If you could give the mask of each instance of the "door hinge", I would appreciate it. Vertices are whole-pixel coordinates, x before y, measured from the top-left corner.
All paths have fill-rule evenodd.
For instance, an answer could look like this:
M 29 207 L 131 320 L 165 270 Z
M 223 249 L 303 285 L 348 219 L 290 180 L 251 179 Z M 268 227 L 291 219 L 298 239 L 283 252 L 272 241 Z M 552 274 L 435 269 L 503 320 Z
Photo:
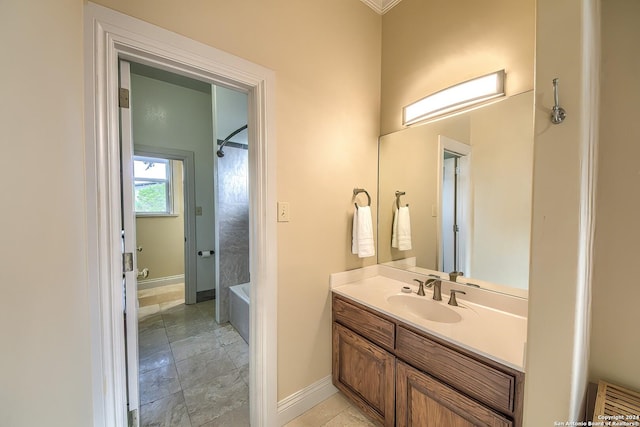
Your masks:
M 119 91 L 119 107 L 122 108 L 129 108 L 129 90 L 125 88 L 120 88 Z
M 133 271 L 133 253 L 123 253 L 123 273 L 129 272 Z
M 135 409 L 131 411 L 128 411 L 128 427 L 137 427 L 139 426 L 138 417 L 138 409 Z

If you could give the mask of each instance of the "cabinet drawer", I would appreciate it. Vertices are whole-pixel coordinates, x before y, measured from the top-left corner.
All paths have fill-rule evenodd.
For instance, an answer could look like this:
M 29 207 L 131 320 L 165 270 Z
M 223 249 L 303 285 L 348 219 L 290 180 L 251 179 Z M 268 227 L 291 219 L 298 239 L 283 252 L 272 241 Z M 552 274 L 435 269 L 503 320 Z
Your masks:
M 395 339 L 395 324 L 392 322 L 347 302 L 334 296 L 333 301 L 333 313 L 335 321 L 355 331 L 362 336 L 388 350 L 393 351 Z
M 396 390 L 396 427 L 421 426 L 442 426 L 471 427 L 476 426 L 513 427 L 513 422 L 498 413 L 431 377 L 403 363 L 398 360 L 396 370 L 397 385 Z
M 515 387 L 516 381 L 515 377 L 464 355 L 401 326 L 398 326 L 396 346 L 396 355 L 416 367 L 449 384 L 460 391 L 482 402 L 495 409 L 505 413 L 514 414 Z

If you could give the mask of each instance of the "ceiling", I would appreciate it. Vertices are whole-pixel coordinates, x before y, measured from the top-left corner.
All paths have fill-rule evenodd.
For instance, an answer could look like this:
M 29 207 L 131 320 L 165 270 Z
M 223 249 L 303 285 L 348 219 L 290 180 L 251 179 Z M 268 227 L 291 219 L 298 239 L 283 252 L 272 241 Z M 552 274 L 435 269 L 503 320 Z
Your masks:
M 388 11 L 402 0 L 360 0 L 362 1 L 378 13 L 382 15 Z

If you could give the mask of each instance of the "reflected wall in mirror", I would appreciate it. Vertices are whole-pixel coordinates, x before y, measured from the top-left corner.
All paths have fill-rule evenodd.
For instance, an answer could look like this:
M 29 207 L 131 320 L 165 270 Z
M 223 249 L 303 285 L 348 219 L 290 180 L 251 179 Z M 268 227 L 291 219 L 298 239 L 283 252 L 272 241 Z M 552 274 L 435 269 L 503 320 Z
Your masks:
M 378 262 L 448 272 L 454 267 L 452 257 L 455 252 L 458 267 L 464 274 L 462 281 L 468 281 L 523 296 L 528 288 L 533 156 L 533 91 L 528 91 L 466 113 L 381 136 L 379 143 L 379 199 Z M 401 251 L 391 246 L 394 212 L 396 208 L 396 191 L 403 191 L 402 204 L 410 206 L 412 250 Z M 444 209 L 442 197 L 454 197 L 453 187 L 457 188 L 459 202 L 456 209 L 459 239 L 454 248 L 452 237 L 446 237 L 442 229 L 453 230 L 452 218 L 454 209 Z M 442 168 L 454 162 L 461 174 L 455 186 Z

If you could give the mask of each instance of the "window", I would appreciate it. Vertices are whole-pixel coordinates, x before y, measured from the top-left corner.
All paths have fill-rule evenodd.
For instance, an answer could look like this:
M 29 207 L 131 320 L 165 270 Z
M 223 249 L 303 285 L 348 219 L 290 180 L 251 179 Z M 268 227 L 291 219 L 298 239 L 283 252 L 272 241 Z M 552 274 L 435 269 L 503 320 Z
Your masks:
M 136 214 L 141 215 L 169 215 L 173 214 L 171 175 L 171 160 L 148 157 L 134 156 L 134 186 L 135 208 Z

